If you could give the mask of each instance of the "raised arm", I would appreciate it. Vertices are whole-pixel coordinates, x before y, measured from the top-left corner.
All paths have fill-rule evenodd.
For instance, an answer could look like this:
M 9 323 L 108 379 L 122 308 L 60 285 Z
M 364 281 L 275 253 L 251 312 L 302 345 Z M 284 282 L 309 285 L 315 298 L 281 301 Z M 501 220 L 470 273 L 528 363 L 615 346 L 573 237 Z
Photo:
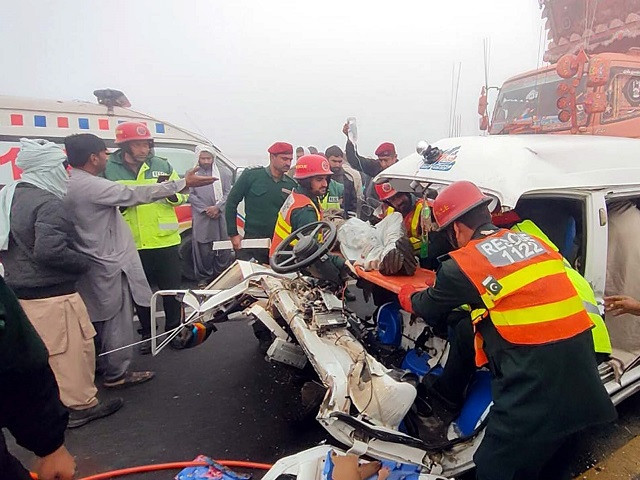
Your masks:
M 97 177 L 93 177 L 91 187 L 91 198 L 94 203 L 107 206 L 134 206 L 153 202 L 176 194 L 185 188 L 186 184 L 185 179 L 148 185 L 131 186 L 122 184 Z
M 351 167 L 372 177 L 375 177 L 382 169 L 378 160 L 361 156 L 357 153 L 353 144 L 350 140 L 347 140 L 345 148 L 345 153 L 347 161 Z
M 197 167 L 188 171 L 183 179 L 176 180 L 149 185 L 132 186 L 124 185 L 98 177 L 92 177 L 91 182 L 88 187 L 91 191 L 91 200 L 96 204 L 108 206 L 122 206 L 126 207 L 149 203 L 172 196 L 182 191 L 187 187 L 194 187 L 208 185 L 219 179 L 212 177 L 195 175 L 199 168 Z

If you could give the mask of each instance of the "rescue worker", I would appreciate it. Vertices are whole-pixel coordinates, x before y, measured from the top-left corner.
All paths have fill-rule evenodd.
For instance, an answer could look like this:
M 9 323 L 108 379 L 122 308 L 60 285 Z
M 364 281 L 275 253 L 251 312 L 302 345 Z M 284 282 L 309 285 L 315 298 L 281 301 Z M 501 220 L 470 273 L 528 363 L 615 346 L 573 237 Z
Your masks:
M 572 436 L 590 426 L 612 421 L 617 415 L 598 374 L 590 330 L 593 324 L 565 271 L 562 257 L 543 241 L 526 234 L 499 229 L 493 225 L 487 206 L 490 202 L 472 182 L 458 181 L 442 190 L 434 202 L 434 216 L 439 228 L 445 230 L 455 248 L 442 262 L 433 287 L 419 292 L 411 285 L 404 285 L 399 294 L 400 306 L 434 324 L 443 323 L 452 310 L 462 305 L 470 306 L 471 314 L 459 322 L 472 323 L 475 330 L 476 362 L 478 366 L 487 364 L 492 373 L 492 404 L 484 438 L 474 457 L 478 480 L 567 478 Z M 423 391 L 428 404 L 436 398 Z
M 327 195 L 321 199 L 321 205 L 323 210 L 327 210 L 330 206 L 332 198 L 331 187 L 335 182 L 343 187 L 341 195 L 337 190 L 333 195 L 338 197 L 337 201 L 338 207 L 344 211 L 344 218 L 349 218 L 349 213 L 356 213 L 358 208 L 358 197 L 356 191 L 354 173 L 359 176 L 358 172 L 348 171 L 344 168 L 344 155 L 339 146 L 333 145 L 326 149 L 325 154 L 333 174 Z M 361 188 L 361 180 L 359 184 Z
M 422 212 L 425 203 L 423 198 L 416 198 L 409 193 L 403 192 L 397 192 L 388 182 L 375 185 L 375 190 L 380 201 L 387 205 L 387 209 L 383 213 L 384 216 L 396 211 L 402 214 L 405 229 L 416 255 L 420 254 L 422 246 L 427 244 L 426 238 L 423 237 L 422 220 Z
M 268 249 L 253 249 L 241 248 L 242 239 L 263 238 L 272 238 L 278 213 L 285 200 L 296 186 L 296 182 L 286 174 L 290 168 L 293 155 L 293 148 L 291 144 L 284 142 L 275 142 L 268 150 L 270 157 L 270 164 L 265 167 L 248 168 L 242 173 L 233 186 L 228 196 L 225 211 L 227 230 L 238 260 L 247 260 L 256 259 L 259 263 L 268 264 Z M 239 234 L 236 222 L 238 204 L 244 199 L 245 214 L 244 237 Z
M 298 181 L 299 185 L 286 199 L 278 213 L 269 253 L 271 257 L 279 244 L 295 230 L 307 224 L 319 221 L 323 218 L 319 199 L 327 193 L 329 180 L 332 174 L 327 160 L 322 156 L 315 154 L 309 154 L 299 158 L 296 164 L 294 179 Z
M 121 209 L 124 218 L 131 230 L 148 282 L 162 290 L 180 289 L 181 285 L 181 265 L 179 251 L 181 239 L 174 207 L 186 203 L 187 195 L 180 193 L 175 194 L 151 203 L 127 207 Z M 115 142 L 119 148 L 109 156 L 104 174 L 105 179 L 128 185 L 151 185 L 165 181 L 178 181 L 179 176 L 166 159 L 156 156 L 153 149 L 154 143 L 151 133 L 145 124 L 136 122 L 125 122 L 117 126 L 115 132 Z M 172 330 L 180 324 L 180 303 L 172 296 L 162 296 L 165 316 L 165 331 Z M 136 310 L 140 321 L 142 340 L 149 339 L 151 335 L 150 318 L 150 309 L 143 305 L 136 304 Z M 143 354 L 150 353 L 150 341 L 140 344 L 139 351 Z M 176 347 L 177 343 L 173 341 L 172 346 Z
M 563 262 L 565 267 L 565 272 L 582 301 L 586 311 L 594 324 L 594 328 L 591 330 L 597 362 L 601 363 L 608 360 L 612 352 L 612 346 L 608 331 L 600 312 L 594 291 L 588 281 L 563 258 Z M 511 227 L 511 231 L 522 232 L 541 239 L 555 251 L 559 252 L 558 248 L 534 222 L 528 219 L 520 220 Z
M 423 212 L 425 200 L 406 192 L 398 192 L 387 182 L 375 185 L 376 194 L 387 208 L 382 210 L 383 217 L 395 211 L 403 214 L 404 226 L 416 256 L 420 258 L 420 265 L 425 268 L 434 269 L 438 266 L 438 257 L 450 251 L 450 245 L 445 236 L 439 232 L 431 231 L 432 217 L 430 200 L 427 201 L 429 212 Z
M 473 329 L 470 323 L 458 321 L 468 316 L 468 308 L 458 308 L 450 314 L 446 323 L 451 327 L 449 332 L 443 330 L 442 335 L 455 339 L 451 346 L 446 363 L 442 372 L 438 375 L 428 375 L 423 378 L 424 389 L 430 397 L 435 397 L 440 406 L 449 411 L 444 413 L 448 418 L 456 415 L 463 401 L 465 391 L 476 369 L 475 361 L 473 353 Z M 569 265 L 567 260 L 563 258 L 565 272 L 579 296 L 594 325 L 592 334 L 597 363 L 605 362 L 610 356 L 612 349 L 608 331 L 599 310 L 595 295 L 588 281 Z M 541 229 L 531 220 L 522 220 L 515 210 L 492 215 L 494 225 L 510 229 L 516 232 L 523 232 L 541 239 L 555 251 L 559 250 Z
M 298 181 L 299 185 L 289 196 L 282 206 L 278 214 L 270 249 L 269 256 L 273 255 L 278 245 L 294 231 L 306 225 L 323 220 L 319 199 L 326 194 L 332 172 L 326 159 L 320 154 L 311 154 L 300 157 L 296 165 L 296 170 L 294 178 Z M 341 271 L 344 266 L 344 260 L 340 257 L 331 255 L 330 257 L 335 266 Z

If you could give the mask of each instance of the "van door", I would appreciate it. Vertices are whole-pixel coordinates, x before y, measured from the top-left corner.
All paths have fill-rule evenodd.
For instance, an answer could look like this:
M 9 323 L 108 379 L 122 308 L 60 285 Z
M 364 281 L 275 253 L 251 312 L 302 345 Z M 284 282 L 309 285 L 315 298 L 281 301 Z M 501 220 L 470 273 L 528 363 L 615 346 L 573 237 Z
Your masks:
M 597 298 L 602 299 L 605 284 L 607 235 L 606 222 L 606 206 L 603 192 L 558 190 L 541 194 L 528 194 L 520 198 L 515 209 L 521 218 L 533 220 L 557 247 L 573 267 L 581 273 L 592 285 Z M 600 219 L 601 214 L 604 220 L 602 226 Z
M 607 257 L 607 215 L 605 195 L 604 191 L 592 191 L 586 196 L 585 203 L 585 229 L 586 243 L 585 248 L 584 271 L 583 275 L 590 283 L 594 291 L 597 301 L 602 304 L 603 300 L 606 279 Z

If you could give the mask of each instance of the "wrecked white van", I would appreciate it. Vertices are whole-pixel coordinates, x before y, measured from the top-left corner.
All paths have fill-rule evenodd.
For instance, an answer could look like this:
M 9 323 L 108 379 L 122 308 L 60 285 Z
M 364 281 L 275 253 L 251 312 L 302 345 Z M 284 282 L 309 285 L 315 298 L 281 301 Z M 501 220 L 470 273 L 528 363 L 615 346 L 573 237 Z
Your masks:
M 336 440 L 351 447 L 351 452 L 386 460 L 420 465 L 426 474 L 455 476 L 473 467 L 472 457 L 484 434 L 484 421 L 491 406 L 490 373 L 480 368 L 467 392 L 466 402 L 459 416 L 449 426 L 446 442 L 428 443 L 405 420 L 416 399 L 415 377 L 436 371 L 446 363 L 448 348 L 446 340 L 437 336 L 423 319 L 407 314 L 392 302 L 379 309 L 374 319 L 358 317 L 343 300 L 343 286 L 321 267 L 336 236 L 331 224 L 319 222 L 292 233 L 271 259 L 271 268 L 238 261 L 205 290 L 181 292 L 188 312 L 185 323 L 224 321 L 232 311 L 243 310 L 270 328 L 274 339 L 266 357 L 298 369 L 310 363 L 318 381 L 326 388 L 316 418 Z M 435 143 L 440 155 L 411 154 L 379 175 L 375 181 L 388 181 L 398 191 L 411 192 L 420 197 L 458 180 L 471 180 L 494 200 L 495 213 L 515 209 L 537 223 L 567 258 L 591 283 L 600 302 L 607 286 L 610 226 L 611 206 L 623 204 L 637 211 L 628 221 L 640 225 L 640 216 L 634 203 L 640 199 L 640 140 L 608 137 L 525 136 L 450 138 Z M 601 379 L 616 405 L 640 389 L 640 321 L 624 322 L 607 319 L 614 351 L 612 360 L 599 365 Z M 433 281 L 433 272 L 419 269 L 415 277 L 383 277 L 377 272 L 358 271 L 358 275 L 395 293 L 407 282 L 423 286 Z M 157 292 L 160 296 L 177 292 Z

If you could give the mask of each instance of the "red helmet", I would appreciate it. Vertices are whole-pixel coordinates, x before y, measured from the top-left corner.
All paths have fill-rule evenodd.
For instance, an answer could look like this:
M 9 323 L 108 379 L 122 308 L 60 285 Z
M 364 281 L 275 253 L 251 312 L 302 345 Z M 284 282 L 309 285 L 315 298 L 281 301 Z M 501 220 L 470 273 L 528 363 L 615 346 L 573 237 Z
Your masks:
M 317 154 L 308 154 L 300 157 L 297 161 L 295 168 L 294 179 L 303 179 L 323 175 L 332 175 L 333 173 L 330 168 L 328 161 L 325 157 Z
M 440 229 L 445 228 L 460 217 L 474 208 L 491 202 L 491 198 L 484 195 L 474 183 L 467 181 L 457 181 L 448 186 L 441 191 L 436 198 L 433 205 L 433 215 Z
M 144 140 L 154 140 L 148 128 L 144 123 L 134 122 L 125 122 L 117 125 L 115 132 L 115 143 L 119 145 L 129 141 Z
M 398 193 L 395 189 L 393 189 L 389 183 L 385 182 L 386 183 L 376 184 L 375 186 L 375 190 L 380 200 L 381 201 L 385 201 L 389 199 Z

